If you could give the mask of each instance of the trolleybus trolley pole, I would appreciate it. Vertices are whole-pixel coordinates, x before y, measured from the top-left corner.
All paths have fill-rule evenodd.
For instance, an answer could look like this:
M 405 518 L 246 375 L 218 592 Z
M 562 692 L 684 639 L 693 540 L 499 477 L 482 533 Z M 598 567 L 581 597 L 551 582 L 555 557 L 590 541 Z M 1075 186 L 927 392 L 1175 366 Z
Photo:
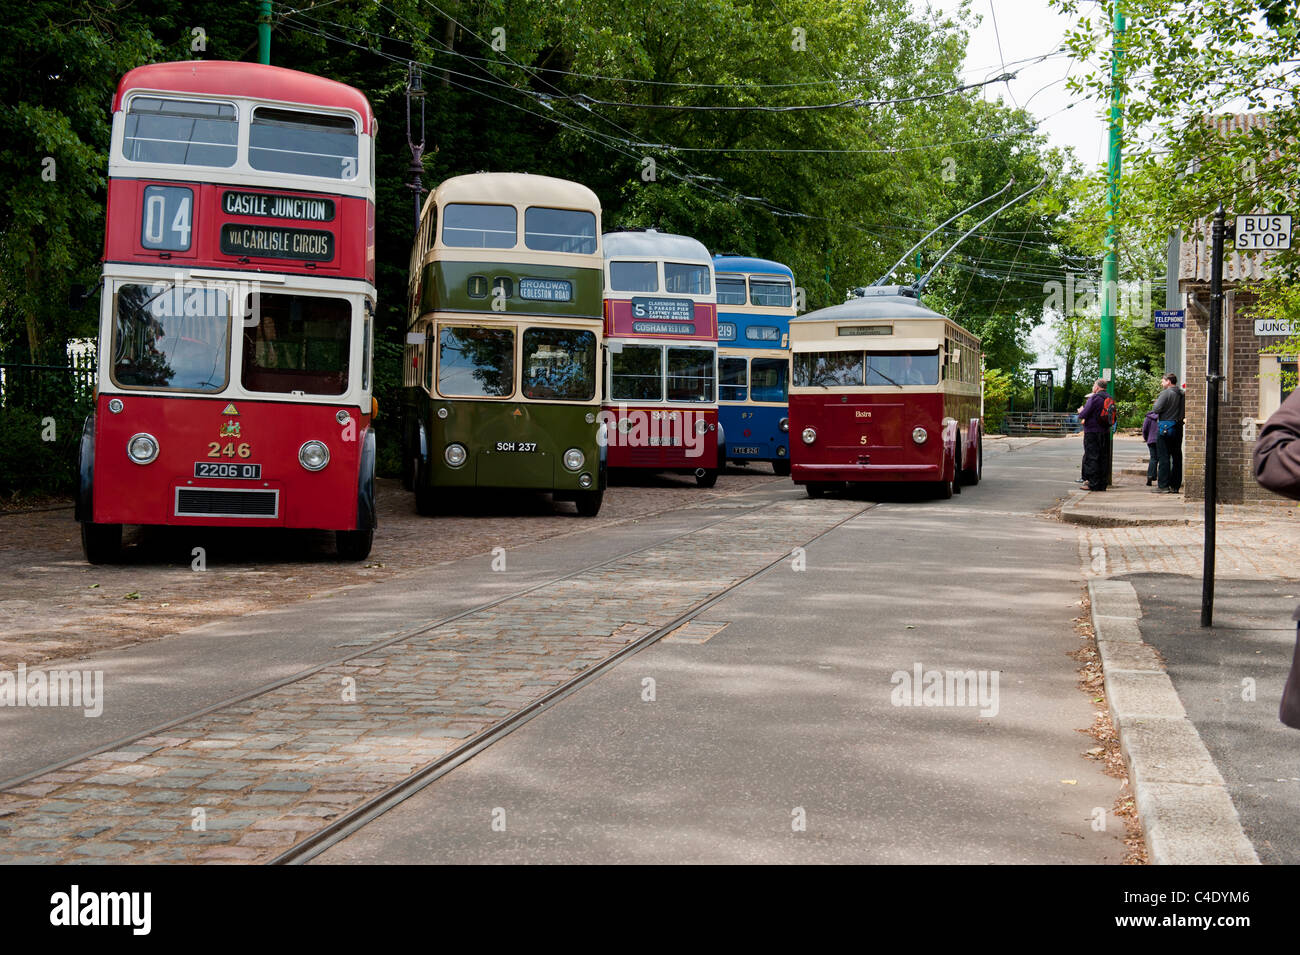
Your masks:
M 1215 214 L 1212 227 L 1211 298 L 1207 350 L 1206 440 L 1204 490 L 1204 541 L 1202 598 L 1200 624 L 1202 628 L 1212 626 L 1215 566 L 1217 487 L 1217 447 L 1221 373 L 1221 345 L 1223 244 L 1225 231 L 1223 206 L 1220 202 Z

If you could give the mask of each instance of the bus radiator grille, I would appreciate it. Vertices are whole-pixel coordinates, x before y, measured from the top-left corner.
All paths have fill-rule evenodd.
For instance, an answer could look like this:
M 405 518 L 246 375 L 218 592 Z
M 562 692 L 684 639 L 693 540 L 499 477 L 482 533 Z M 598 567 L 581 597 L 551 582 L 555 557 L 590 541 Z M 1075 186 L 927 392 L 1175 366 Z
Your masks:
M 175 511 L 175 516 L 203 516 L 273 518 L 278 516 L 278 490 L 248 490 L 201 488 L 177 488 Z

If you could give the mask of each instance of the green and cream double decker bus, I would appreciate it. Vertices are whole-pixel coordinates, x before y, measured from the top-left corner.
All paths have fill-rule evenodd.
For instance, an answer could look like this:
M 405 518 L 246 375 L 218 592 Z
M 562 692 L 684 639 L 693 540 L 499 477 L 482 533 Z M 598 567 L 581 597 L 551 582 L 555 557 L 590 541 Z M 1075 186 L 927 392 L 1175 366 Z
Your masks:
M 482 173 L 445 180 L 426 201 L 411 259 L 405 365 L 404 449 L 406 485 L 415 492 L 418 512 L 430 515 L 458 491 L 476 488 L 549 491 L 555 501 L 574 501 L 581 516 L 597 515 L 606 483 L 600 427 L 603 264 L 599 200 L 591 190 L 573 182 L 528 174 Z

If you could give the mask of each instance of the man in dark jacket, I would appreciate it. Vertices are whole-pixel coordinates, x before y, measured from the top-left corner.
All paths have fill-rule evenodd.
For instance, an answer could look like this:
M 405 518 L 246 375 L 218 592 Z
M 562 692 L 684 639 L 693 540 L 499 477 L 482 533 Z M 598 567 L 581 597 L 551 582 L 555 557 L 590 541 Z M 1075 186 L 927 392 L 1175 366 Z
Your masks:
M 1090 396 L 1078 410 L 1080 420 L 1083 424 L 1084 444 L 1083 475 L 1091 491 L 1102 491 L 1106 489 L 1105 476 L 1102 470 L 1103 439 L 1109 436 L 1109 422 L 1103 421 L 1103 408 L 1106 395 L 1104 380 L 1098 379 L 1094 384 Z
M 1256 479 L 1263 487 L 1290 498 L 1300 500 L 1300 389 L 1292 392 L 1265 424 L 1254 449 L 1253 460 Z M 1286 725 L 1300 729 L 1300 629 L 1298 629 L 1296 646 L 1291 670 L 1283 692 L 1279 718 Z M 1300 606 L 1292 616 L 1300 622 Z
M 1184 416 L 1184 396 L 1177 384 L 1177 376 L 1169 372 L 1162 380 L 1162 390 L 1154 403 L 1152 410 L 1158 416 L 1157 450 L 1158 472 L 1156 493 L 1179 493 L 1182 481 L 1182 447 Z

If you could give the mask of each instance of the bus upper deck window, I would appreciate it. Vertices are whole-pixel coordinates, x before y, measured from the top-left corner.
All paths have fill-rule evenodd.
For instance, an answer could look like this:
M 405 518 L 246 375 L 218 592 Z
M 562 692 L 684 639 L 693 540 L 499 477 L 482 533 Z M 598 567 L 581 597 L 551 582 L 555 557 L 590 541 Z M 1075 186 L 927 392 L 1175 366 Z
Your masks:
M 612 291 L 635 292 L 653 292 L 658 291 L 657 265 L 653 262 L 638 262 L 624 261 L 609 263 L 610 286 Z
M 747 300 L 745 280 L 741 278 L 726 278 L 719 276 L 716 281 L 717 291 L 717 305 L 745 305 Z
M 358 137 L 355 121 L 350 117 L 315 114 L 283 109 L 262 107 L 254 110 L 249 136 L 249 165 L 257 170 L 344 180 L 356 179 L 358 175 Z
M 786 281 L 762 280 L 750 278 L 750 295 L 754 306 L 789 308 L 793 303 L 791 284 Z
M 698 295 L 707 295 L 712 292 L 709 267 L 705 266 L 691 265 L 675 263 L 664 263 L 665 291 L 674 293 Z
M 529 207 L 525 213 L 525 246 L 532 250 L 584 254 L 593 254 L 597 251 L 596 218 L 592 212 L 538 207 Z
M 445 246 L 471 248 L 513 248 L 517 243 L 517 211 L 513 206 L 472 204 L 449 204 L 443 208 L 442 241 Z
M 137 96 L 130 99 L 125 120 L 123 154 L 126 161 L 219 167 L 231 167 L 236 163 L 238 125 L 236 108 L 233 104 L 167 99 L 155 97 Z

